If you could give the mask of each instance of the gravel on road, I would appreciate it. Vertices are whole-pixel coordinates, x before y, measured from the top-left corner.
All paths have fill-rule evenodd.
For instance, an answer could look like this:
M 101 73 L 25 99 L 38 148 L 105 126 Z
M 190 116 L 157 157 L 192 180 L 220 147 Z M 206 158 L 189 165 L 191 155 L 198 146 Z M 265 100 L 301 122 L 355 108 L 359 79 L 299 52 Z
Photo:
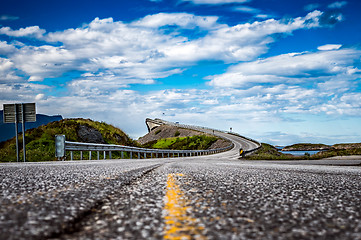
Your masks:
M 125 160 L 19 164 L 0 164 L 0 239 L 361 239 L 361 168 L 352 166 L 336 166 L 246 161 L 219 159 L 213 156 L 199 158 L 177 159 Z

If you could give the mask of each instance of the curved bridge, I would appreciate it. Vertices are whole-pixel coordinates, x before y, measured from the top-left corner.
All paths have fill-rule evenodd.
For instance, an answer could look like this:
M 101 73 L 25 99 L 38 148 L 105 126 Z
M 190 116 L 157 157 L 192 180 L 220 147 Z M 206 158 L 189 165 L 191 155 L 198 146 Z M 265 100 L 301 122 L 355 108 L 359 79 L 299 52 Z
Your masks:
M 215 129 L 198 126 L 181 124 L 167 121 L 160 119 L 154 119 L 147 118 L 146 123 L 149 131 L 154 129 L 161 125 L 169 125 L 203 132 L 208 134 L 212 134 L 218 137 L 231 141 L 233 144 L 233 148 L 229 150 L 229 152 L 233 158 L 239 158 L 240 152 L 242 148 L 243 154 L 246 155 L 251 153 L 256 150 L 258 150 L 261 146 L 261 144 L 255 140 L 248 138 L 233 132 L 229 132 Z
M 56 156 L 59 160 L 66 158 L 66 151 L 70 152 L 70 159 L 73 160 L 73 151 L 79 151 L 82 161 L 83 151 L 89 151 L 89 157 L 91 160 L 92 151 L 97 152 L 97 159 L 100 160 L 100 152 L 103 152 L 103 159 L 107 158 L 106 153 L 109 153 L 109 159 L 111 159 L 112 151 L 121 152 L 121 158 L 124 158 L 124 152 L 128 152 L 131 159 L 134 155 L 138 158 L 153 158 L 153 156 L 162 158 L 167 157 L 187 157 L 198 156 L 228 152 L 223 156 L 229 159 L 238 159 L 241 153 L 244 155 L 252 152 L 262 146 L 256 141 L 234 133 L 202 127 L 169 122 L 164 120 L 147 118 L 146 123 L 149 131 L 150 131 L 162 125 L 169 125 L 198 131 L 217 136 L 230 141 L 231 143 L 228 147 L 215 149 L 203 150 L 176 150 L 154 149 L 141 148 L 119 145 L 105 144 L 83 143 L 65 141 L 65 135 L 57 135 L 55 143 L 56 149 Z

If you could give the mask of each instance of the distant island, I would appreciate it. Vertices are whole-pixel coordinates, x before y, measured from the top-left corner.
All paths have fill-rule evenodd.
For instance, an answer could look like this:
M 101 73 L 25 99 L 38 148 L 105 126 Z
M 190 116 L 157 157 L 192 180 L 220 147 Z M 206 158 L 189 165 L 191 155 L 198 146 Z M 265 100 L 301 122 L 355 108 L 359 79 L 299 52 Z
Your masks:
M 330 145 L 320 144 L 304 143 L 300 143 L 298 144 L 294 144 L 289 146 L 283 147 L 281 151 L 317 151 L 336 150 L 341 150 L 343 149 L 348 150 L 352 149 L 361 148 L 361 143 L 345 143 Z
M 321 144 L 303 143 L 297 143 L 299 144 L 295 144 L 288 146 L 282 148 L 282 151 L 321 151 L 328 150 L 332 148 L 333 147 L 328 145 L 322 144 Z

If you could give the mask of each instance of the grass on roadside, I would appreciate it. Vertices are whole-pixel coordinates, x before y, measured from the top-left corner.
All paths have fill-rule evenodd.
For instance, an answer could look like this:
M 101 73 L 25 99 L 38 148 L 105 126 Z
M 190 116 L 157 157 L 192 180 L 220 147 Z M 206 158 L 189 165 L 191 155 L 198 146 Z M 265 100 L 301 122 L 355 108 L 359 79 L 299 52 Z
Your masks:
M 143 145 L 142 146 L 142 147 L 149 148 L 164 149 L 183 150 L 201 150 L 208 149 L 213 143 L 217 141 L 218 138 L 210 136 L 202 135 L 195 135 L 197 136 L 187 137 L 178 137 L 162 139 L 152 141 Z

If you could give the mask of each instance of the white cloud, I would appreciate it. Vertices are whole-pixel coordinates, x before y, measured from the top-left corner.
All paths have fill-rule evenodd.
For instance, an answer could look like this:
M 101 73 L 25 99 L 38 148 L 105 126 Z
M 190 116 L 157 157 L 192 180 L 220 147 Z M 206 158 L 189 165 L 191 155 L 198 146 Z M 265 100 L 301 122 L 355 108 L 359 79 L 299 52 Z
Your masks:
M 326 45 L 320 46 L 316 49 L 323 51 L 336 50 L 337 50 L 341 48 L 343 46 L 340 44 L 328 44 Z
M 21 28 L 18 30 L 13 30 L 9 27 L 4 27 L 0 28 L 0 34 L 3 34 L 8 36 L 17 37 L 29 37 L 38 38 L 38 39 L 42 38 L 46 31 L 42 29 L 41 29 L 37 26 L 30 26 L 32 27 Z
M 259 22 L 240 24 L 233 26 L 217 23 L 218 17 L 200 16 L 184 13 L 161 13 L 148 16 L 130 23 L 115 21 L 111 18 L 102 19 L 96 18 L 90 23 L 79 28 L 47 33 L 36 26 L 13 30 L 7 27 L 1 28 L 4 34 L 15 36 L 37 36 L 50 45 L 28 46 L 17 43 L 7 44 L 7 47 L 18 48 L 9 57 L 17 69 L 25 73 L 30 81 L 40 81 L 45 78 L 58 77 L 69 71 L 76 71 L 93 74 L 106 74 L 109 82 L 111 78 L 115 85 L 124 86 L 134 83 L 143 83 L 147 84 L 158 79 L 183 72 L 185 68 L 193 65 L 202 60 L 218 60 L 228 62 L 248 61 L 268 51 L 268 44 L 274 41 L 273 34 L 290 34 L 295 30 L 321 26 L 318 21 L 323 12 L 315 11 L 304 17 L 291 19 L 287 22 L 271 19 Z M 183 34 L 183 30 L 193 31 L 196 36 L 202 30 L 202 35 L 189 40 L 189 34 Z M 177 25 L 176 30 L 171 26 Z
M 207 29 L 219 28 L 217 27 L 221 26 L 217 23 L 218 17 L 214 16 L 205 16 L 207 17 L 200 16 L 196 16 L 192 14 L 184 13 L 157 13 L 159 14 L 149 15 L 131 24 L 135 26 L 157 28 L 170 25 L 176 25 L 182 28 L 187 29 L 193 29 L 197 27 Z
M 331 115 L 350 115 L 361 116 L 361 93 L 346 93 L 340 96 L 335 96 L 332 100 L 322 104 L 322 105 L 317 108 L 312 109 L 316 112 L 324 112 Z
M 16 49 L 14 46 L 9 44 L 5 41 L 0 41 L 0 54 L 2 55 L 9 54 L 13 53 Z
M 262 14 L 260 9 L 259 9 L 247 6 L 238 6 L 233 8 L 234 11 L 245 12 L 243 13 L 253 14 L 255 18 L 264 19 L 268 18 L 272 18 L 272 16 L 268 14 L 263 13 Z
M 1 85 L 2 84 L 17 83 L 22 81 L 22 78 L 17 75 L 14 69 L 14 63 L 10 60 L 5 58 L 1 58 L 0 56 L 0 87 Z
M 6 15 L 1 15 L 0 17 L 0 21 L 13 21 L 18 19 L 20 18 L 16 16 Z
M 331 76 L 344 75 L 350 75 L 353 71 L 358 72 L 357 68 L 353 64 L 361 57 L 361 51 L 353 49 L 340 49 L 342 50 L 322 51 L 314 53 L 301 53 L 285 54 L 251 62 L 243 63 L 230 67 L 226 73 L 210 77 L 211 80 L 210 85 L 220 87 L 242 87 L 247 84 L 252 83 L 280 83 L 284 82 L 293 83 L 308 81 L 323 81 Z
M 36 96 L 39 94 L 44 94 L 42 93 L 45 89 L 46 91 L 50 87 L 42 85 L 20 82 L 19 83 L 7 84 L 0 84 L 0 102 L 1 104 L 5 103 L 26 102 L 33 102 L 36 100 Z
M 270 18 L 271 16 L 272 15 L 264 14 L 259 14 L 255 15 L 256 18 L 263 19 Z
M 40 93 L 35 96 L 35 100 L 38 101 L 43 100 L 45 98 L 45 94 Z
M 328 5 L 328 7 L 332 9 L 336 9 L 344 7 L 348 2 L 346 1 L 337 1 L 333 3 Z
M 223 4 L 240 3 L 244 3 L 250 1 L 248 0 L 181 0 L 184 1 L 189 1 L 194 3 L 195 4 L 202 4 L 219 5 Z
M 251 13 L 253 14 L 261 12 L 259 11 L 261 10 L 252 7 L 246 6 L 238 6 L 240 7 L 235 7 L 234 10 L 242 12 Z

